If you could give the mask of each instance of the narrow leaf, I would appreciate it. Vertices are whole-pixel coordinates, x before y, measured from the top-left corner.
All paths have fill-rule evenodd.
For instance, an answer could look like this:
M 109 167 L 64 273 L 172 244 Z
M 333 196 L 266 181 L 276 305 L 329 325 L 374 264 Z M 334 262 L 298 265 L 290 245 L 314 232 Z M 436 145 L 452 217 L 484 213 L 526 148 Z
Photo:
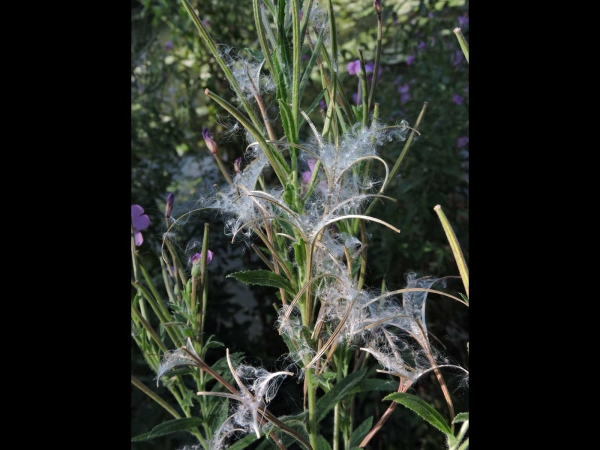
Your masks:
M 317 445 L 317 450 L 331 450 L 331 447 L 327 440 L 321 435 L 318 436 Z
M 228 446 L 228 450 L 241 450 L 245 448 L 257 440 L 256 433 L 252 432 L 236 442 L 229 447 Z
M 372 426 L 373 416 L 371 416 L 367 419 L 356 428 L 352 434 L 350 442 L 350 448 L 352 449 L 359 446 L 359 445 L 368 433 Z
M 468 412 L 466 413 L 460 413 L 456 415 L 452 422 L 453 423 L 458 423 L 463 422 L 469 420 L 469 414 Z
M 411 394 L 397 392 L 387 396 L 382 400 L 392 400 L 397 402 L 412 410 L 439 430 L 443 432 L 444 434 L 452 436 L 452 430 L 440 414 L 431 406 L 420 398 Z
M 296 294 L 288 280 L 283 277 L 282 276 L 268 270 L 257 270 L 253 271 L 243 271 L 234 273 L 227 275 L 227 278 L 231 277 L 246 284 L 268 286 L 278 288 L 282 288 L 292 295 Z
M 134 442 L 144 441 L 176 432 L 188 430 L 197 427 L 202 423 L 202 419 L 198 417 L 191 417 L 189 418 L 184 418 L 167 421 L 154 427 L 152 431 L 134 437 L 131 441 Z
M 366 375 L 367 369 L 362 369 L 356 372 L 355 372 L 343 379 L 337 384 L 327 393 L 323 397 L 319 399 L 316 406 L 317 414 L 317 422 L 321 421 L 326 416 L 327 412 L 331 409 L 349 393 L 362 379 Z

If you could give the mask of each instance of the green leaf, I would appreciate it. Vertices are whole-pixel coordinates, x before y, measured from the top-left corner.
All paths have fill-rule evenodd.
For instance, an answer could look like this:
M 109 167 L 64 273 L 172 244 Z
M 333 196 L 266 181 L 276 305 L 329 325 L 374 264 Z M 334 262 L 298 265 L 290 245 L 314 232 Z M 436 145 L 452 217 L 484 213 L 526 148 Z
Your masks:
M 245 48 L 246 51 L 250 56 L 252 58 L 256 61 L 260 63 L 261 62 L 265 59 L 263 52 L 261 51 L 248 48 Z
M 216 336 L 212 335 L 211 335 L 207 341 L 203 346 L 202 351 L 202 357 L 206 357 L 205 356 L 207 352 L 210 348 L 224 347 L 224 344 L 218 341 L 212 339 Z
M 229 411 L 229 399 L 225 397 L 224 402 L 223 402 L 219 404 L 218 411 L 216 418 L 216 423 L 211 424 L 214 429 L 217 429 L 227 420 Z
M 281 120 L 284 130 L 286 136 L 289 142 L 297 144 L 298 136 L 295 128 L 295 124 L 293 118 L 292 112 L 288 104 L 284 101 L 280 99 L 279 101 L 279 105 L 281 116 Z
M 266 286 L 284 289 L 294 297 L 295 294 L 291 285 L 285 278 L 275 273 L 268 270 L 256 270 L 254 271 L 243 271 L 230 274 L 225 278 L 231 277 L 246 284 Z
M 463 422 L 469 420 L 469 414 L 468 412 L 466 413 L 460 413 L 456 415 L 452 422 L 453 423 L 458 423 Z
M 230 450 L 241 450 L 245 448 L 257 440 L 256 433 L 252 432 L 236 442 L 227 449 Z
M 182 398 L 181 406 L 184 408 L 193 406 L 192 402 L 192 398 L 197 396 L 196 395 L 192 390 L 188 389 L 185 392 L 183 400 Z
M 371 429 L 373 420 L 373 415 L 363 422 L 353 431 L 350 442 L 350 448 L 352 449 L 359 446 L 359 445 Z
M 343 379 L 331 389 L 331 390 L 318 400 L 316 407 L 317 417 L 317 422 L 321 421 L 326 416 L 327 412 L 331 409 L 349 393 L 362 379 L 366 375 L 367 369 L 362 369 L 351 374 Z
M 197 427 L 202 423 L 202 419 L 198 417 L 192 417 L 190 418 L 184 418 L 167 421 L 154 427 L 152 431 L 142 434 L 132 438 L 131 442 L 138 442 L 147 440 L 173 433 L 175 432 L 188 430 Z
M 189 367 L 185 367 L 185 368 L 172 369 L 168 371 L 168 372 L 164 374 L 165 379 L 166 378 L 168 373 L 168 378 L 171 378 L 175 376 L 190 375 L 196 374 L 198 369 L 193 369 Z
M 354 394 L 362 392 L 381 391 L 396 391 L 398 388 L 398 382 L 393 380 L 377 379 L 363 379 L 358 385 L 354 387 L 351 393 Z
M 405 406 L 420 416 L 446 435 L 452 436 L 452 432 L 450 427 L 439 413 L 435 409 L 420 398 L 411 394 L 403 393 L 394 393 L 387 396 L 382 400 L 392 400 Z
M 321 435 L 318 436 L 317 445 L 317 450 L 331 450 L 331 447 L 327 440 Z

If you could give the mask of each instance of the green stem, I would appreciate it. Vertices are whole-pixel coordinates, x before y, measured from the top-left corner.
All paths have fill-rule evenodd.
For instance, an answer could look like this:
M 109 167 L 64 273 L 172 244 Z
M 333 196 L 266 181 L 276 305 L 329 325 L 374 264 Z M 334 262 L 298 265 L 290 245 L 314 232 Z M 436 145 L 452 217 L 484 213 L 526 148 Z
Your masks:
M 313 449 L 318 449 L 318 441 L 316 407 L 316 386 L 314 386 L 313 377 L 313 369 L 307 369 L 305 373 L 307 384 L 308 403 L 309 411 L 309 433 L 310 443 Z
M 213 155 L 222 174 L 230 186 L 233 186 L 233 183 L 228 173 L 228 171 L 217 154 L 213 154 Z
M 149 323 L 141 316 L 132 303 L 131 308 L 132 315 L 141 323 L 144 328 L 157 344 L 163 352 L 167 352 L 169 350 L 166 346 Z
M 363 126 L 366 130 L 368 122 L 368 96 L 369 96 L 366 77 L 366 70 L 364 60 L 363 49 L 359 49 L 359 54 L 360 66 L 361 70 L 359 75 L 362 93 L 362 106 L 363 110 L 362 119 Z
M 292 106 L 293 126 L 295 130 L 298 130 L 299 102 L 299 98 L 301 59 L 301 44 L 302 40 L 299 16 L 299 2 L 295 0 L 291 2 L 292 8 L 292 19 L 293 41 L 293 63 L 292 68 L 293 72 L 292 87 Z M 305 11 L 305 14 L 309 15 L 309 11 Z
M 462 33 L 460 28 L 456 28 L 453 30 L 459 42 L 460 46 L 467 61 L 469 64 L 469 46 L 467 42 Z
M 389 184 L 393 178 L 398 169 L 400 164 L 404 158 L 413 140 L 415 133 L 415 129 L 417 130 L 421 122 L 427 107 L 428 103 L 424 102 L 422 109 L 413 128 L 411 131 L 403 149 L 399 157 L 391 171 L 387 180 L 381 191 L 382 194 L 385 189 Z
M 369 92 L 368 107 L 368 112 L 370 112 L 373 105 L 375 91 L 377 83 L 380 62 L 380 58 L 382 46 L 382 30 L 381 5 L 379 5 L 379 9 L 376 8 L 377 18 L 378 22 L 377 35 L 377 42 L 375 59 L 374 63 L 373 76 Z
M 459 269 L 459 272 L 463 281 L 467 298 L 469 297 L 469 272 L 461 249 L 455 234 L 447 218 L 440 205 L 436 205 L 434 208 L 441 222 L 447 238 L 450 244 L 454 256 Z
M 161 406 L 166 410 L 176 419 L 180 419 L 181 417 L 170 405 L 155 393 L 147 387 L 136 378 L 133 376 L 131 376 L 131 383 L 147 395 Z
M 137 282 L 131 281 L 131 284 L 135 287 L 139 287 L 143 295 L 150 304 L 154 312 L 160 321 L 163 325 L 171 321 L 163 316 L 162 312 L 148 291 L 142 286 Z M 172 329 L 174 327 L 165 327 L 165 328 L 171 339 L 173 343 L 176 347 L 182 347 L 183 343 L 176 334 L 174 336 Z
M 200 290 L 202 293 L 202 305 L 199 305 L 198 322 L 199 335 L 198 339 L 201 349 L 203 344 L 204 320 L 207 298 L 207 275 L 206 270 L 209 247 L 209 223 L 204 223 L 204 230 L 202 248 L 202 255 L 200 263 L 201 274 L 200 275 Z
M 458 450 L 462 448 L 466 448 L 463 442 L 463 446 L 459 446 L 459 445 L 464 438 L 469 427 L 469 420 L 465 420 L 459 432 L 459 433 L 456 437 L 456 444 L 452 447 L 448 449 L 451 450 Z M 468 438 L 467 440 L 467 447 L 468 445 Z
M 139 280 L 138 271 L 139 271 L 138 267 L 137 252 L 135 244 L 133 223 L 131 229 L 131 244 L 132 262 L 135 282 Z M 148 321 L 148 316 L 144 300 L 139 288 L 138 287 L 137 291 L 139 295 L 140 309 L 143 317 Z

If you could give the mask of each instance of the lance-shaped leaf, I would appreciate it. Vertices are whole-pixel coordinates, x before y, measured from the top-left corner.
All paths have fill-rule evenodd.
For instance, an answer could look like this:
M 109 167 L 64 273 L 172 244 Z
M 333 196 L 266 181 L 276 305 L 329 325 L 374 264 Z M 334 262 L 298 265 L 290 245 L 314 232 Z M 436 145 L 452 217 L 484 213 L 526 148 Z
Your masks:
M 318 400 L 316 407 L 317 413 L 317 421 L 321 421 L 326 416 L 327 412 L 331 409 L 347 395 L 362 379 L 366 375 L 367 371 L 366 369 L 362 369 L 344 378 L 337 384 L 326 394 Z
M 131 442 L 138 442 L 147 440 L 166 435 L 175 432 L 188 430 L 197 427 L 202 423 L 202 419 L 198 417 L 192 417 L 188 418 L 184 418 L 167 421 L 154 427 L 151 431 L 132 438 Z
M 282 288 L 293 296 L 296 295 L 289 281 L 282 276 L 268 270 L 256 270 L 254 271 L 243 271 L 234 273 L 227 275 L 227 278 L 231 277 L 246 284 L 268 286 L 278 288 Z
M 420 398 L 411 394 L 398 392 L 387 396 L 382 400 L 392 400 L 405 406 L 416 413 L 436 428 L 445 434 L 453 437 L 451 428 L 450 427 L 439 413 L 431 406 Z

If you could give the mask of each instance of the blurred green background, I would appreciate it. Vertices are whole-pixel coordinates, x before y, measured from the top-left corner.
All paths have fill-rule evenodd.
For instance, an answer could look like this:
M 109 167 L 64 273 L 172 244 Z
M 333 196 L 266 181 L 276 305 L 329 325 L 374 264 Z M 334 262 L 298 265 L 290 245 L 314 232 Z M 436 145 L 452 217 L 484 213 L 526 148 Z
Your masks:
M 468 67 L 452 30 L 459 26 L 469 42 L 468 1 L 418 1 L 382 0 L 384 25 L 381 75 L 374 100 L 380 104 L 380 120 L 389 125 L 405 119 L 413 126 L 425 101 L 429 105 L 419 129 L 422 134 L 410 149 L 386 194 L 399 201 L 375 207 L 372 214 L 403 230 L 399 235 L 371 224 L 366 287 L 379 288 L 384 279 L 389 290 L 404 287 L 406 274 L 442 276 L 459 274 L 434 207 L 440 203 L 456 232 L 468 264 L 469 152 L 469 100 Z M 242 155 L 246 142 L 230 117 L 203 94 L 206 87 L 234 103 L 233 94 L 216 63 L 203 46 L 194 26 L 178 0 L 131 0 L 131 203 L 141 205 L 152 220 L 139 253 L 157 280 L 161 280 L 156 257 L 165 228 L 163 216 L 167 192 L 175 193 L 174 218 L 193 209 L 198 199 L 213 192 L 213 185 L 223 183 L 214 159 L 204 144 L 201 128 L 208 127 L 219 146 L 225 166 L 232 168 L 234 159 Z M 204 223 L 210 222 L 210 248 L 216 255 L 209 268 L 210 278 L 207 333 L 213 334 L 232 351 L 241 351 L 270 370 L 287 349 L 275 329 L 274 289 L 250 288 L 224 276 L 241 268 L 265 268 L 244 242 L 231 245 L 216 214 L 200 212 L 190 216 L 178 232 L 178 246 L 189 255 L 196 253 L 195 243 L 201 242 Z M 373 61 L 376 41 L 376 18 L 372 0 L 334 0 L 340 41 L 340 76 L 349 97 L 357 92 L 358 78 L 347 73 L 346 64 L 358 59 L 358 48 L 364 49 L 365 61 Z M 237 53 L 259 48 L 254 29 L 251 1 L 190 0 L 217 43 L 227 44 Z M 437 348 L 467 368 L 468 308 L 439 296 L 429 298 L 427 313 L 430 332 L 445 344 Z M 372 449 L 444 449 L 442 434 L 400 406 L 368 446 Z M 131 436 L 137 436 L 172 418 L 132 386 L 131 393 Z M 289 414 L 300 409 L 301 386 L 288 381 L 270 408 L 276 414 Z M 132 371 L 141 381 L 168 399 L 167 391 L 155 381 L 132 338 L 131 345 Z M 177 449 L 194 442 L 187 434 L 180 433 L 132 445 L 132 449 Z M 433 377 L 422 380 L 411 390 L 447 415 L 440 388 Z M 356 408 L 356 425 L 374 413 L 377 419 L 387 408 L 379 392 L 362 397 Z M 450 373 L 447 380 L 454 399 L 456 412 L 467 411 L 468 390 L 460 389 Z M 405 143 L 392 142 L 380 148 L 380 154 L 392 167 Z M 306 86 L 304 105 L 305 109 L 321 89 L 318 80 Z M 459 281 L 449 280 L 448 292 L 463 291 Z M 224 348 L 209 352 L 208 362 L 221 358 Z

